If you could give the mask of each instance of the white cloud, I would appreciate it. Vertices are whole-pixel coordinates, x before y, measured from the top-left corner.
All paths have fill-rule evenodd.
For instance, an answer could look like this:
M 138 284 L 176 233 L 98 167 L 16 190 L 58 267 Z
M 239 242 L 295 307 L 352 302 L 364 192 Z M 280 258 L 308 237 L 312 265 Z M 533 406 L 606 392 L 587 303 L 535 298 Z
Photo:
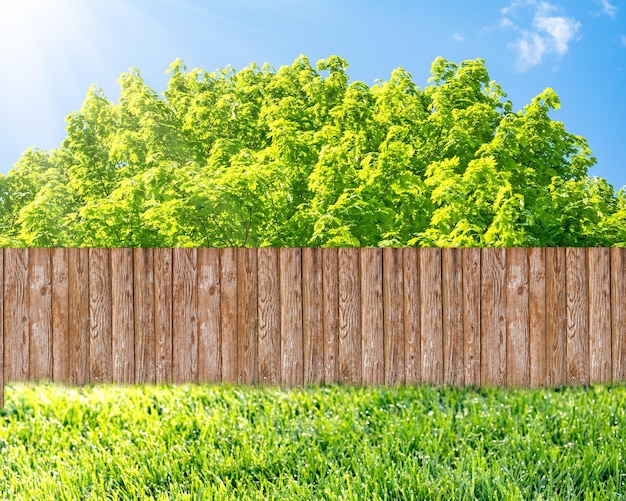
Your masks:
M 551 45 L 560 57 L 568 52 L 568 44 L 576 35 L 582 24 L 572 18 L 548 16 L 542 13 L 538 12 L 533 21 L 533 25 L 538 31 L 547 33 Z
M 516 62 L 516 66 L 519 71 L 523 72 L 531 68 L 540 64 L 547 49 L 544 38 L 534 32 L 525 31 L 519 39 L 509 45 L 509 48 L 515 49 L 518 53 L 518 57 Z
M 458 42 L 462 42 L 464 41 L 464 37 L 462 35 L 458 33 L 454 33 L 452 37 L 453 39 L 454 40 Z
M 605 14 L 611 17 L 611 18 L 615 18 L 617 13 L 618 9 L 616 6 L 611 4 L 609 0 L 596 0 L 596 5 L 597 3 L 600 7 L 601 5 L 602 10 L 600 14 Z
M 511 19 L 505 17 L 500 20 L 500 26 L 503 28 L 516 28 L 515 24 L 511 20 Z
M 558 8 L 546 1 L 526 0 L 514 0 L 510 5 L 501 11 L 505 17 L 500 20 L 500 27 L 505 28 L 511 28 L 519 32 L 519 37 L 507 46 L 517 52 L 516 66 L 519 71 L 523 72 L 542 63 L 545 56 L 551 54 L 561 57 L 568 52 L 570 43 L 574 40 L 582 24 L 573 18 L 558 15 Z M 520 8 L 532 9 L 533 16 L 531 26 L 527 29 L 518 28 L 513 19 Z

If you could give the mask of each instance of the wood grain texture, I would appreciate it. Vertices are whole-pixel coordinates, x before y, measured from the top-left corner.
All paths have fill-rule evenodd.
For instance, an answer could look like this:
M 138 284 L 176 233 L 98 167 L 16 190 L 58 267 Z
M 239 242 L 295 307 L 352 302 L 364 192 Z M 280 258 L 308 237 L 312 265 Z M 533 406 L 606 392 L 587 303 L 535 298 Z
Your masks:
M 360 285 L 359 269 L 360 255 L 358 249 L 350 248 L 339 248 L 338 255 L 339 325 L 338 329 L 339 341 L 339 381 L 348 384 L 358 384 L 362 383 L 361 322 Z
M 626 264 L 626 248 L 612 248 L 610 251 L 611 263 L 611 306 L 612 328 L 612 379 L 615 383 L 626 380 L 626 306 Z
M 29 249 L 4 249 L 4 264 L 5 271 L 4 276 L 4 377 L 5 381 L 28 381 L 30 369 L 29 349 L 30 345 L 29 337 L 29 289 L 28 285 L 29 273 L 28 261 L 29 257 Z
M 280 298 L 280 278 L 278 252 L 269 248 L 260 248 L 257 253 L 258 265 L 258 331 L 259 383 L 264 384 L 277 385 L 281 384 L 281 366 L 282 362 L 281 351 Z
M 530 359 L 530 386 L 535 387 L 545 386 L 547 379 L 547 362 L 546 311 L 546 287 L 545 248 L 529 248 L 528 253 L 529 279 L 529 337 L 530 349 L 529 353 Z
M 4 249 L 0 248 L 0 408 L 4 407 L 4 381 L 5 377 L 4 362 Z
M 110 249 L 111 269 L 112 313 L 112 341 L 113 379 L 114 383 L 129 384 L 140 382 L 135 380 L 135 327 L 134 316 L 136 304 L 133 295 L 133 250 L 126 248 Z
M 508 386 L 521 387 L 529 385 L 530 381 L 530 348 L 529 325 L 529 297 L 527 248 L 508 248 L 506 252 L 506 271 L 507 275 L 506 300 L 506 307 L 507 343 L 506 349 L 507 365 L 506 372 Z
M 429 248 L 420 249 L 420 292 L 421 310 L 420 314 L 421 320 L 421 346 L 423 382 L 434 384 L 443 384 L 444 380 L 443 363 L 443 322 L 442 299 L 441 254 L 441 249 Z
M 590 383 L 610 383 L 612 378 L 612 350 L 611 327 L 611 282 L 610 259 L 610 248 L 588 248 L 589 296 L 589 355 Z
M 89 297 L 90 341 L 90 382 L 94 383 L 111 382 L 113 377 L 112 364 L 112 312 L 111 307 L 112 301 L 111 278 L 110 253 L 108 249 L 100 249 L 90 248 L 89 253 Z
M 496 387 L 504 386 L 506 382 L 506 257 L 506 249 L 481 249 L 481 385 Z
M 362 355 L 362 383 L 366 385 L 380 385 L 384 383 L 385 370 L 384 361 L 384 341 L 383 337 L 384 329 L 383 306 L 383 274 L 382 249 L 374 248 L 365 248 L 360 250 L 361 331 Z
M 69 335 L 70 351 L 69 355 L 70 367 L 70 384 L 79 385 L 87 384 L 90 380 L 90 340 L 89 265 L 89 249 L 68 248 L 68 273 L 69 307 Z
M 198 249 L 198 323 L 199 327 L 198 378 L 200 382 L 216 383 L 221 381 L 221 347 L 220 302 L 221 293 L 220 288 L 220 273 L 219 250 L 215 248 L 209 249 Z
M 324 382 L 324 350 L 323 271 L 322 248 L 302 248 L 302 257 L 303 332 L 304 364 L 304 384 L 319 384 Z
M 198 345 L 197 324 L 197 249 L 183 248 L 173 249 L 172 303 L 172 378 L 174 383 L 197 382 Z
M 464 369 L 464 384 L 474 386 L 480 386 L 480 377 L 481 323 L 481 251 L 477 248 L 463 248 L 462 252 L 463 270 L 463 347 Z
M 156 383 L 157 345 L 155 341 L 156 318 L 155 313 L 154 249 L 146 248 L 135 248 L 132 255 L 134 285 L 133 289 L 134 297 L 134 378 L 136 383 Z
M 626 380 L 626 250 L 597 248 L 495 249 L 363 249 L 0 249 L 0 363 L 6 380 L 51 379 L 72 384 L 107 381 L 132 382 L 212 381 L 296 385 L 315 383 L 385 384 L 422 383 L 498 386 L 554 386 L 617 382 Z
M 220 249 L 220 283 L 221 287 L 220 308 L 220 312 L 222 343 L 222 381 L 236 384 L 238 376 L 238 336 L 237 332 L 238 320 L 238 313 L 237 308 L 238 304 L 237 263 L 237 250 L 230 248 Z
M 237 250 L 238 292 L 238 303 L 237 307 L 238 315 L 238 382 L 246 384 L 255 384 L 258 380 L 258 364 L 257 321 L 258 310 L 257 297 L 257 256 L 256 249 L 245 249 L 241 248 Z
M 546 366 L 546 382 L 548 386 L 560 387 L 567 383 L 567 316 L 566 293 L 566 248 L 548 248 L 545 250 L 546 256 Z
M 324 354 L 324 383 L 329 384 L 339 382 L 339 296 L 338 273 L 338 250 L 335 248 L 322 248 L 323 284 L 323 318 L 324 340 L 323 348 Z
M 35 380 L 52 379 L 52 289 L 50 249 L 42 248 L 29 249 L 29 319 L 30 341 L 30 378 Z
M 583 248 L 566 248 L 566 277 L 567 327 L 567 384 L 572 385 L 586 385 L 590 384 L 589 361 L 589 318 L 587 249 Z
M 385 372 L 384 383 L 388 385 L 405 384 L 405 347 L 404 324 L 404 283 L 403 250 L 398 248 L 394 249 L 388 248 L 383 250 L 383 302 L 384 324 L 384 366 Z
M 304 363 L 303 356 L 303 320 L 302 297 L 302 263 L 301 249 L 283 249 L 279 251 L 281 306 L 281 349 L 282 361 L 281 365 L 282 383 L 287 386 L 300 386 L 304 383 L 303 374 Z
M 459 386 L 464 385 L 464 345 L 463 322 L 463 269 L 462 250 L 458 248 L 443 248 L 442 253 L 442 300 L 443 322 L 443 357 L 444 383 L 448 385 Z
M 421 345 L 421 335 L 420 331 L 421 325 L 421 307 L 419 289 L 420 285 L 419 264 L 419 253 L 418 249 L 412 248 L 407 248 L 402 250 L 403 258 L 403 301 L 404 349 L 405 371 L 405 380 L 407 384 L 411 383 L 418 384 L 422 382 Z
M 172 262 L 172 249 L 153 249 L 155 289 L 154 293 L 155 309 L 155 339 L 156 383 L 165 384 L 172 382 Z
M 68 384 L 69 380 L 70 368 L 69 358 L 70 354 L 69 333 L 69 276 L 68 249 L 60 248 L 51 249 L 52 281 L 52 372 L 52 378 L 54 382 Z

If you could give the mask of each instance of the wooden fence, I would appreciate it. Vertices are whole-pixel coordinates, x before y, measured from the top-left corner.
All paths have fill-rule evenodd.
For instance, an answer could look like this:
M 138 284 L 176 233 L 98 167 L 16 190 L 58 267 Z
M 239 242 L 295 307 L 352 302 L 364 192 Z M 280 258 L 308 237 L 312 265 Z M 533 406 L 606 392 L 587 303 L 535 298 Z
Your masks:
M 589 248 L 443 249 L 0 249 L 0 332 L 4 378 L 0 378 L 0 398 L 4 381 L 47 379 L 72 384 L 106 382 L 133 383 L 226 382 L 293 385 L 316 383 L 383 384 L 427 383 L 456 385 L 533 386 L 581 385 L 626 380 L 626 249 Z

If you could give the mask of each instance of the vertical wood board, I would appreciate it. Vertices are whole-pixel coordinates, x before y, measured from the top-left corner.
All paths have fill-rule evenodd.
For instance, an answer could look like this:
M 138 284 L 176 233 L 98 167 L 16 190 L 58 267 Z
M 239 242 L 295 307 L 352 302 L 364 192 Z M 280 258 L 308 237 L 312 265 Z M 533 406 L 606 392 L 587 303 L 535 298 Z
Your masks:
M 39 380 L 52 379 L 52 286 L 50 249 L 44 248 L 29 249 L 29 297 L 30 363 L 30 379 Z
M 589 312 L 587 248 L 566 248 L 566 293 L 567 325 L 567 384 L 572 385 L 586 385 L 590 384 L 589 359 Z
M 339 323 L 338 327 L 339 345 L 339 381 L 348 384 L 361 384 L 362 378 L 361 316 L 360 293 L 360 278 L 359 274 L 360 262 L 359 250 L 354 248 L 339 248 L 338 253 L 338 280 L 339 302 Z
M 135 338 L 134 313 L 133 280 L 133 250 L 126 248 L 110 249 L 111 269 L 112 311 L 112 339 L 113 379 L 114 383 L 130 384 L 141 381 L 135 381 Z
M 506 306 L 507 293 L 506 286 L 506 250 L 499 248 L 481 249 L 481 385 L 496 387 L 503 387 L 506 382 Z
M 172 378 L 174 383 L 197 382 L 198 341 L 197 330 L 197 249 L 185 248 L 173 249 L 172 302 Z
M 109 249 L 100 249 L 90 248 L 89 253 L 89 290 L 90 348 L 89 352 L 90 358 L 90 382 L 94 383 L 111 382 L 113 378 L 112 361 L 112 310 L 111 306 L 112 300 L 110 254 Z
M 443 322 L 443 347 L 444 369 L 444 383 L 449 385 L 460 386 L 464 384 L 464 371 L 463 301 L 463 271 L 462 248 L 443 248 L 442 253 L 442 300 Z
M 374 248 L 365 248 L 360 250 L 361 328 L 362 350 L 362 383 L 366 385 L 383 385 L 385 372 L 384 359 L 384 345 L 383 334 L 384 330 L 383 307 L 383 274 L 382 249 Z
M 209 249 L 198 249 L 198 323 L 199 327 L 198 368 L 198 378 L 200 382 L 216 383 L 221 381 L 221 350 L 220 301 L 221 294 L 220 287 L 220 273 L 219 250 L 215 248 Z
M 277 385 L 281 383 L 281 366 L 282 362 L 281 349 L 281 334 L 280 281 L 278 252 L 269 248 L 260 248 L 257 255 L 258 263 L 258 343 L 259 369 L 259 382 L 263 384 Z
M 385 376 L 384 383 L 388 385 L 404 384 L 406 380 L 405 363 L 404 306 L 404 276 L 403 249 L 383 249 L 383 297 L 384 329 L 384 362 Z
M 462 252 L 463 268 L 463 335 L 464 383 L 468 385 L 479 386 L 481 381 L 481 361 L 480 357 L 481 343 L 481 253 L 479 248 L 463 248 Z
M 431 248 L 422 248 L 420 252 L 420 294 L 421 310 L 420 314 L 421 322 L 421 338 L 422 372 L 424 383 L 439 384 L 444 383 L 443 336 L 443 317 L 441 261 L 441 249 Z
M 303 325 L 304 371 L 304 384 L 319 384 L 324 382 L 324 349 L 323 274 L 322 248 L 302 248 L 302 291 Z

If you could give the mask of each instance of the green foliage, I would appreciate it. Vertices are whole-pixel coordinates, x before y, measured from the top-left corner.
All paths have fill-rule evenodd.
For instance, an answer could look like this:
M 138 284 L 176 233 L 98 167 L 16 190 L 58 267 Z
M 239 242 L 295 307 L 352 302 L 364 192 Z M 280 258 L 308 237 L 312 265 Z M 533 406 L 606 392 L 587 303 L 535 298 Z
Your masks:
M 0 411 L 0 495 L 9 500 L 148 500 L 237 499 L 331 500 L 584 499 L 622 499 L 626 494 L 626 470 L 623 445 L 626 438 L 626 388 L 622 386 L 543 390 L 512 390 L 405 387 L 390 388 L 320 387 L 299 389 L 192 386 L 106 386 L 71 388 L 46 384 L 32 385 L 17 384 L 6 387 L 6 407 Z
M 626 245 L 626 199 L 603 180 L 586 176 L 595 161 L 584 139 L 568 132 L 548 115 L 560 105 L 554 90 L 546 89 L 517 113 L 498 84 L 491 81 L 483 59 L 453 63 L 438 57 L 433 63 L 428 84 L 421 90 L 404 69 L 394 69 L 389 80 L 370 85 L 349 80 L 346 61 L 334 55 L 313 65 L 302 55 L 291 65 L 277 69 L 253 64 L 239 71 L 229 67 L 212 73 L 198 69 L 188 70 L 179 59 L 170 66 L 168 88 L 161 96 L 145 84 L 137 68 L 120 76 L 120 103 L 113 103 L 98 89 L 91 87 L 81 109 L 67 117 L 67 137 L 55 151 L 28 150 L 7 176 L 0 176 L 0 246 L 101 246 L 106 247 L 251 246 L 601 246 Z

